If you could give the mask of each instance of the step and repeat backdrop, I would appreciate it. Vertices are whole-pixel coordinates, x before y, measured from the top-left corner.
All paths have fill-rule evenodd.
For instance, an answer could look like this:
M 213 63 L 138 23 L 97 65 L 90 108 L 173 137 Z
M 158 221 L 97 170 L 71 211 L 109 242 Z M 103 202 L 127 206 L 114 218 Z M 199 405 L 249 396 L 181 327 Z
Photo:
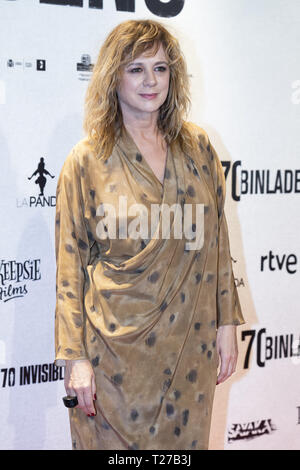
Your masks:
M 224 167 L 227 192 L 225 210 L 229 228 L 231 253 L 236 284 L 247 323 L 237 328 L 239 356 L 236 372 L 227 382 L 217 385 L 211 427 L 210 449 L 300 449 L 300 286 L 299 282 L 300 228 L 300 4 L 298 0 L 92 0 L 0 0 L 0 227 L 0 449 L 71 449 L 68 415 L 62 401 L 64 391 L 64 369 L 54 366 L 55 265 L 54 229 L 57 180 L 64 161 L 72 146 L 83 137 L 82 125 L 84 97 L 102 41 L 115 25 L 128 19 L 151 18 L 162 22 L 179 40 L 187 62 L 191 81 L 192 107 L 189 118 L 207 131 Z

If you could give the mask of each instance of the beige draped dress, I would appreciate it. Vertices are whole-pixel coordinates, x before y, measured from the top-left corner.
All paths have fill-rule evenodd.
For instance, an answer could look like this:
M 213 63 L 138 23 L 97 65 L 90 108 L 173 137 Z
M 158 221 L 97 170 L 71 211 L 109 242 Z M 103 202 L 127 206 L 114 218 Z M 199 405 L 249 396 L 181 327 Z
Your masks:
M 216 331 L 219 326 L 227 324 L 239 325 L 245 323 L 234 281 L 226 220 L 224 212 L 225 178 L 221 163 L 205 131 L 193 123 L 188 124 L 198 144 L 198 151 L 187 156 L 176 145 L 168 148 L 163 185 L 157 178 L 125 128 L 106 163 L 97 158 L 87 138 L 78 142 L 66 158 L 58 180 L 55 233 L 57 272 L 55 329 L 56 365 L 63 365 L 66 359 L 90 359 L 97 384 L 96 417 L 90 418 L 79 408 L 69 410 L 73 449 L 119 450 L 123 449 L 194 450 L 207 449 L 219 359 L 216 347 Z M 151 207 L 170 207 L 175 203 L 176 210 L 169 213 L 171 229 L 183 217 L 185 204 L 193 208 L 180 238 L 172 233 L 163 236 L 162 224 L 166 217 L 151 218 Z M 201 231 L 203 244 L 196 248 L 190 244 Z M 139 228 L 148 221 L 149 232 L 139 235 Z M 197 218 L 196 206 L 203 207 L 202 217 Z

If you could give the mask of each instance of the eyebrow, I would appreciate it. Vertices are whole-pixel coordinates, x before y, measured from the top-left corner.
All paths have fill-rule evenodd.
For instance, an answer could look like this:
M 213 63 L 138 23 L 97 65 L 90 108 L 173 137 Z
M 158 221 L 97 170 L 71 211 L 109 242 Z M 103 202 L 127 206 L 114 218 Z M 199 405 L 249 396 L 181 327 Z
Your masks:
M 125 66 L 128 67 L 132 65 L 143 65 L 143 63 L 141 62 L 131 62 Z M 163 64 L 169 65 L 168 64 L 166 61 L 157 61 L 159 62 L 155 62 L 154 65 Z

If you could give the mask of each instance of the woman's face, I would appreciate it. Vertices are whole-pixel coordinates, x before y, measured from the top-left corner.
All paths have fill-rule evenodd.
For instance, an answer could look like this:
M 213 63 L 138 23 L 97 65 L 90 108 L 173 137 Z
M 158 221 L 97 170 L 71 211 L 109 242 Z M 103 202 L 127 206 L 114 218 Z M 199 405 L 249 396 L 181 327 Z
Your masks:
M 146 114 L 151 113 L 158 113 L 159 108 L 164 102 L 168 94 L 169 87 L 170 71 L 165 53 L 162 44 L 159 48 L 154 56 L 146 56 L 144 52 L 134 60 L 126 65 L 121 72 L 121 77 L 117 91 L 118 99 L 123 115 L 129 114 L 141 117 Z

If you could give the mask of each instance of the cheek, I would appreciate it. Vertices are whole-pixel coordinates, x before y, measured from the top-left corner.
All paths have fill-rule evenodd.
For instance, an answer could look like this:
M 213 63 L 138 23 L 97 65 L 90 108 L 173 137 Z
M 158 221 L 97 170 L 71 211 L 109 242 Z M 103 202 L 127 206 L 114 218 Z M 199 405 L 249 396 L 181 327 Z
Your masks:
M 170 75 L 168 76 L 166 76 L 164 80 L 163 84 L 165 91 L 166 95 L 168 93 L 170 84 Z
M 141 84 L 139 78 L 137 77 L 131 77 L 124 82 L 123 93 L 128 94 L 135 94 Z

